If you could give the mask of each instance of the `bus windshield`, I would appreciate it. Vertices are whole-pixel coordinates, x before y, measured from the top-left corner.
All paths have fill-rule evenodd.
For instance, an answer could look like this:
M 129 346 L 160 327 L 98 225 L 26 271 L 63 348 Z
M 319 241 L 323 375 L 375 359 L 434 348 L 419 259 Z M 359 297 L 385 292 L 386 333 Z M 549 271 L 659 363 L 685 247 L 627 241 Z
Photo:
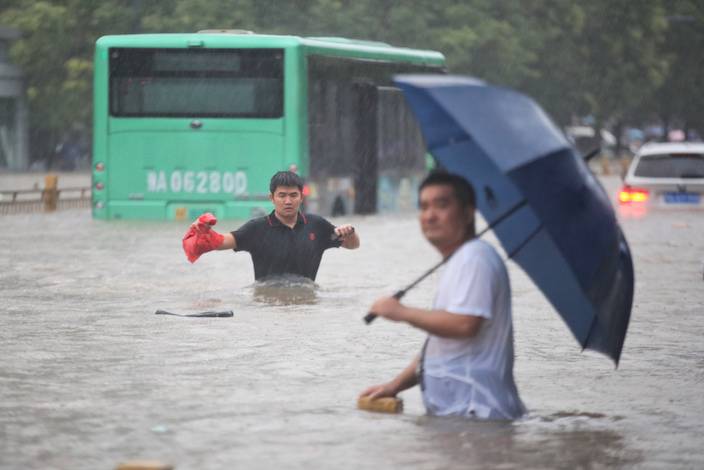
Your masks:
M 209 117 L 280 118 L 283 114 L 283 49 L 168 49 L 110 48 L 110 115 L 118 117 Z

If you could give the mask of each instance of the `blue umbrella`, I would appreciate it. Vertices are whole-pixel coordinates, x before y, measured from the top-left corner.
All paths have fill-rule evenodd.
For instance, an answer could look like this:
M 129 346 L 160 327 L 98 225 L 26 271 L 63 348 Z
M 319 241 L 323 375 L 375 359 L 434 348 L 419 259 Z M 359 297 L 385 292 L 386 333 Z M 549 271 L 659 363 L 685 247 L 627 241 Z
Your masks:
M 477 208 L 495 233 L 509 257 L 520 265 L 558 312 L 582 347 L 604 353 L 618 363 L 629 321 L 633 297 L 634 275 L 630 251 L 618 224 L 608 196 L 582 159 L 545 113 L 532 99 L 513 90 L 488 85 L 474 78 L 454 76 L 402 75 L 395 78 L 418 120 L 428 149 L 442 167 L 467 179 L 476 188 Z

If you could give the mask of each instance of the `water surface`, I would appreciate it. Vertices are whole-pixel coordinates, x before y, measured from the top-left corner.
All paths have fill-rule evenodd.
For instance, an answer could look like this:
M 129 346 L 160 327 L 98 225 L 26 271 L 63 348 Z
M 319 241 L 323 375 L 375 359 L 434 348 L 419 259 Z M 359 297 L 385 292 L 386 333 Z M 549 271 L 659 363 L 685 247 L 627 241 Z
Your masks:
M 701 437 L 704 431 L 704 283 L 702 276 L 704 213 L 621 213 L 622 224 L 635 258 L 636 294 L 631 323 L 618 370 L 604 355 L 581 351 L 562 321 L 516 265 L 509 263 L 513 292 L 516 350 L 515 378 L 530 416 L 513 423 L 484 423 L 425 416 L 418 390 L 404 391 L 405 410 L 402 415 L 383 415 L 356 410 L 356 395 L 367 386 L 390 378 L 404 367 L 422 344 L 424 334 L 407 326 L 380 320 L 367 327 L 361 320 L 372 301 L 410 283 L 440 258 L 422 238 L 413 215 L 334 218 L 334 223 L 353 222 L 363 242 L 359 251 L 330 250 L 324 255 L 316 285 L 254 285 L 250 256 L 228 252 L 208 253 L 191 266 L 179 246 L 187 226 L 177 222 L 93 221 L 86 210 L 70 210 L 49 214 L 3 216 L 0 249 L 0 434 L 0 467 L 11 469 L 108 469 L 129 458 L 154 458 L 174 463 L 177 469 L 256 468 L 530 468 L 703 468 Z M 409 293 L 405 301 L 420 306 L 431 306 L 435 274 Z M 207 310 L 234 310 L 233 318 L 183 318 L 153 314 L 158 308 L 184 314 Z M 218 227 L 234 230 L 240 222 L 224 220 Z M 612 192 L 618 181 L 605 180 Z

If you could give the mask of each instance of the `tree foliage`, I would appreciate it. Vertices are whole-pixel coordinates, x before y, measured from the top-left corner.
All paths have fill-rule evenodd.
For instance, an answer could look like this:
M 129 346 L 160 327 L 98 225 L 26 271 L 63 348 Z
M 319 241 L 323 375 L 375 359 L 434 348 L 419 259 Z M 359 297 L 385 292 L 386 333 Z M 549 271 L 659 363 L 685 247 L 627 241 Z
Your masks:
M 187 32 L 205 29 L 242 29 L 265 33 L 311 36 L 338 36 L 382 41 L 401 46 L 439 50 L 446 55 L 450 72 L 475 76 L 493 83 L 514 87 L 536 98 L 562 125 L 577 116 L 592 115 L 600 125 L 642 124 L 648 119 L 659 118 L 693 128 L 704 128 L 702 94 L 698 88 L 704 81 L 704 6 L 700 0 L 593 0 L 585 3 L 574 0 L 529 0 L 521 3 L 505 0 L 416 0 L 407 3 L 396 0 L 60 0 L 25 1 L 5 0 L 0 10 L 0 23 L 20 29 L 23 36 L 12 45 L 11 58 L 26 72 L 32 131 L 38 138 L 33 139 L 34 159 L 51 150 L 66 130 L 76 126 L 90 130 L 91 113 L 92 57 L 95 40 L 102 35 L 155 32 Z

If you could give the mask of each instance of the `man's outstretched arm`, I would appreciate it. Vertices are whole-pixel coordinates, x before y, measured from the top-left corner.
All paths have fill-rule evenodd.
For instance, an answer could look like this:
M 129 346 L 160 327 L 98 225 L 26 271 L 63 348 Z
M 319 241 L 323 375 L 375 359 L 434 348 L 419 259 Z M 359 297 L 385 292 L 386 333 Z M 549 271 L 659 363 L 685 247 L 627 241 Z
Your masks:
M 222 244 L 218 247 L 215 249 L 219 250 L 223 250 L 234 249 L 236 248 L 236 240 L 233 234 L 228 232 L 228 233 L 223 234 L 223 240 Z
M 342 242 L 341 246 L 348 249 L 357 249 L 360 245 L 360 240 L 353 226 L 348 224 L 347 224 L 336 227 L 334 231 L 339 238 Z
M 188 260 L 192 263 L 196 261 L 202 254 L 214 250 L 234 249 L 237 245 L 233 233 L 221 234 L 211 228 L 218 222 L 212 213 L 204 213 L 196 221 L 192 223 L 182 240 L 183 248 Z
M 374 302 L 369 311 L 393 321 L 402 321 L 431 334 L 447 338 L 470 338 L 475 336 L 481 328 L 483 318 L 479 316 L 457 314 L 437 309 L 429 310 L 405 306 L 393 297 L 382 297 Z

